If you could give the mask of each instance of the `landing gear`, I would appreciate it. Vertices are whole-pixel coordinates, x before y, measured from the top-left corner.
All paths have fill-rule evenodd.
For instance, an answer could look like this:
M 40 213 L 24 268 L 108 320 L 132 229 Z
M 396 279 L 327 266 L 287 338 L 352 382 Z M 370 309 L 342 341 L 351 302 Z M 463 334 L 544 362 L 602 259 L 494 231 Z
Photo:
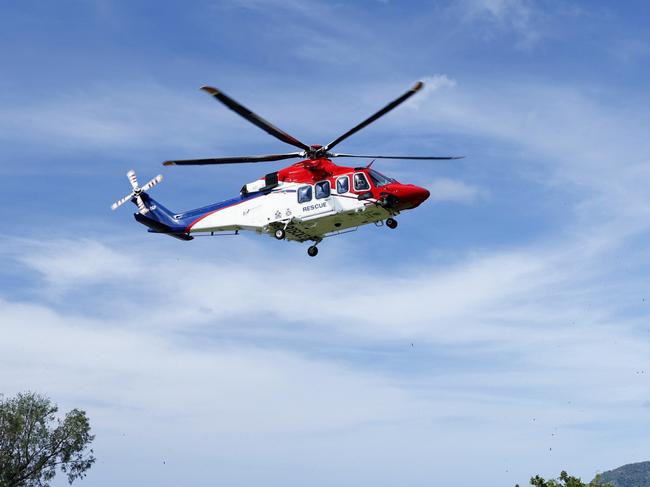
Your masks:
M 308 248 L 307 252 L 310 257 L 315 257 L 318 253 L 318 248 L 314 245 L 313 245 Z
M 394 229 L 398 226 L 398 222 L 394 219 L 392 218 L 388 218 L 385 223 L 390 229 Z
M 274 234 L 275 238 L 279 240 L 281 240 L 285 239 L 286 235 L 286 233 L 284 229 L 277 229 Z

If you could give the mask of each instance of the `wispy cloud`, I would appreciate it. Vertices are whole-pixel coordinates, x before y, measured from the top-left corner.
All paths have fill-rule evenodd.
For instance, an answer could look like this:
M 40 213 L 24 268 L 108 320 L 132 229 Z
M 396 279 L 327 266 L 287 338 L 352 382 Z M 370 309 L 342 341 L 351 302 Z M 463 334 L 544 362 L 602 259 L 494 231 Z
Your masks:
M 215 134 L 225 139 L 224 135 L 234 137 L 236 133 L 231 124 L 222 125 L 227 113 L 220 109 L 206 96 L 176 91 L 158 84 L 145 81 L 144 85 L 123 85 L 117 86 L 99 85 L 85 91 L 52 93 L 48 101 L 16 101 L 0 109 L 0 137 L 11 141 L 13 145 L 27 144 L 36 137 L 47 150 L 114 149 L 129 150 L 156 147 L 181 147 L 191 150 L 205 148 L 206 142 L 214 139 Z
M 17 257 L 30 268 L 38 272 L 48 287 L 58 293 L 62 293 L 70 289 L 113 280 L 117 281 L 131 279 L 137 276 L 139 266 L 133 256 L 116 251 L 96 241 L 83 239 L 79 240 L 60 240 L 46 244 L 41 242 L 27 241 L 22 241 L 32 251 Z
M 273 40 L 284 45 L 283 50 L 284 56 L 314 73 L 311 82 L 318 83 L 319 71 L 337 69 L 349 77 L 362 65 L 366 71 L 372 66 L 381 66 L 387 53 L 382 37 L 365 23 L 359 21 L 359 13 L 367 10 L 367 6 L 360 7 L 350 3 L 340 3 L 317 0 L 297 0 L 288 2 L 273 0 L 228 0 L 220 4 L 218 8 L 232 8 L 248 10 L 263 22 L 265 31 L 273 36 Z
M 513 32 L 518 38 L 518 46 L 527 48 L 533 46 L 543 37 L 541 25 L 543 18 L 542 12 L 537 3 L 527 0 L 464 0 L 457 5 L 463 12 L 466 20 L 477 24 L 481 24 L 485 27 L 484 34 L 489 37 L 493 37 L 495 30 L 501 33 L 505 31 Z
M 36 388 L 48 388 L 47 379 L 38 377 L 38 371 L 47 368 L 50 376 L 63 375 L 66 379 L 56 393 L 82 401 L 97 400 L 135 410 L 135 416 L 146 422 L 150 414 L 171 417 L 181 411 L 188 398 L 200 401 L 185 411 L 195 429 L 217 409 L 229 420 L 221 420 L 208 425 L 211 433 L 248 431 L 286 433 L 348 427 L 359 422 L 389 421 L 402 417 L 405 395 L 373 374 L 352 371 L 345 366 L 302 357 L 295 353 L 250 346 L 223 346 L 216 343 L 201 351 L 186 342 L 175 345 L 171 339 L 141 328 L 138 321 L 147 319 L 146 315 L 136 316 L 128 327 L 110 321 L 60 314 L 42 306 L 19 304 L 1 301 L 4 317 L 3 332 L 7 338 L 2 345 L 2 382 L 5 390 L 20 390 L 26 381 Z M 12 369 L 24 372 L 18 377 L 7 372 Z M 364 407 L 373 401 L 377 406 L 370 411 Z M 261 404 L 265 405 L 264 411 L 257 408 Z M 182 370 L 176 366 L 183 362 Z M 274 421 L 266 420 L 270 414 Z
M 645 229 L 650 200 L 645 189 L 649 179 L 647 164 L 650 159 L 650 147 L 642 130 L 647 116 L 624 103 L 604 104 L 594 99 L 577 87 L 565 86 L 550 87 L 536 82 L 521 83 L 485 81 L 480 84 L 470 82 L 444 83 L 440 89 L 425 92 L 417 104 L 406 106 L 404 112 L 395 114 L 398 123 L 406 128 L 428 126 L 433 133 L 459 133 L 508 143 L 511 151 L 517 150 L 519 159 L 531 170 L 531 161 L 541 172 L 538 183 L 580 192 L 581 217 L 614 220 L 621 225 L 629 227 L 632 218 L 639 230 Z
M 459 203 L 470 203 L 485 195 L 485 192 L 475 186 L 469 185 L 463 182 L 447 178 L 438 178 L 425 187 L 432 193 L 430 199 L 435 202 L 443 202 L 443 201 Z
M 283 272 L 268 274 L 265 242 L 243 241 L 242 257 L 213 257 L 207 263 L 204 255 L 185 253 L 180 262 L 165 257 L 168 250 L 152 241 L 146 248 L 86 241 L 77 242 L 74 260 L 65 241 L 25 246 L 8 254 L 43 277 L 36 283 L 53 289 L 41 304 L 3 301 L 0 380 L 7 391 L 20 390 L 25 381 L 68 402 L 87 406 L 103 430 L 101 446 L 114 448 L 120 440 L 111 430 L 154 436 L 160 422 L 182 421 L 184 437 L 210 446 L 248 432 L 260 442 L 272 441 L 282 452 L 288 448 L 287 435 L 307 442 L 342 431 L 355 432 L 355 445 L 370 448 L 376 434 L 391 442 L 403 434 L 422 448 L 427 439 L 416 432 L 427 424 L 441 433 L 450 429 L 457 438 L 476 437 L 479 423 L 485 434 L 515 435 L 524 428 L 529 436 L 520 438 L 519 462 L 529 466 L 535 447 L 551 441 L 558 452 L 597 433 L 591 425 L 620 421 L 619 410 L 626 409 L 626 421 L 644 422 L 647 394 L 638 372 L 645 370 L 650 344 L 637 336 L 644 310 L 621 317 L 616 310 L 626 289 L 615 290 L 606 284 L 616 269 L 609 256 L 622 251 L 615 242 L 585 239 L 576 242 L 467 255 L 458 262 L 441 265 L 430 260 L 416 268 L 396 267 L 390 276 L 341 264 L 340 256 L 321 264 L 327 270 L 334 264 L 353 271 L 356 280 L 318 288 L 305 307 L 296 284 L 315 272 L 314 261 L 296 262 L 292 253 L 274 253 L 274 263 Z M 110 298 L 109 306 L 90 307 L 81 316 L 60 303 L 100 288 Z M 409 360 L 408 374 L 366 361 L 383 349 L 383 360 Z M 503 462 L 504 449 L 492 447 L 484 463 Z M 164 455 L 170 444 L 163 438 L 150 455 Z M 112 267 L 128 269 L 143 280 L 123 275 Z M 585 467 L 605 460 L 596 451 Z M 195 462 L 179 453 L 175 458 L 185 466 Z M 411 459 L 423 462 L 425 448 Z M 343 467 L 343 458 L 331 460 Z M 549 395 L 558 400 L 549 406 Z
M 554 246 L 469 255 L 456 264 L 437 267 L 428 262 L 425 272 L 403 267 L 387 278 L 356 270 L 357 278 L 364 282 L 365 295 L 358 295 L 356 281 L 321 290 L 310 298 L 312 310 L 322 309 L 332 302 L 340 303 L 323 316 L 316 313 L 308 319 L 311 324 L 341 334 L 379 340 L 418 337 L 430 343 L 500 342 L 505 346 L 501 333 L 506 329 L 515 343 L 527 336 L 538 337 L 537 326 L 542 324 L 559 332 L 570 322 L 578 319 L 597 327 L 606 322 L 615 310 L 605 305 L 589 307 L 585 303 L 598 299 L 593 293 L 610 293 L 610 288 L 595 288 L 580 292 L 585 283 L 617 270 L 609 265 L 607 256 L 619 250 L 621 243 L 614 237 L 606 240 L 586 236 L 570 243 L 560 241 Z M 285 297 L 295 295 L 295 285 L 312 267 L 311 261 L 286 265 L 282 278 L 269 287 L 258 264 L 265 261 L 265 242 L 246 242 L 240 253 L 260 256 L 242 266 L 240 261 L 216 257 L 209 263 L 186 254 L 181 261 L 169 260 L 151 243 L 146 251 L 117 249 L 92 241 L 82 241 L 75 244 L 76 252 L 71 256 L 68 242 L 54 242 L 44 247 L 40 243 L 16 258 L 27 267 L 38 272 L 53 292 L 71 297 L 93 285 L 109 289 L 116 302 L 127 301 L 132 291 L 138 290 L 137 301 L 158 304 L 147 316 L 162 328 L 185 330 L 193 324 L 202 327 L 248 315 L 254 320 L 263 316 L 271 316 L 283 323 L 301 323 L 306 316 L 285 305 Z M 131 282 L 134 275 L 146 277 L 147 286 L 124 287 L 125 278 Z M 117 306 L 110 313 L 118 323 L 131 311 Z M 275 257 L 283 262 L 296 260 L 292 252 Z M 377 301 L 400 303 L 389 308 L 372 306 Z M 213 290 L 219 288 L 219 298 L 215 299 Z M 149 262 L 165 263 L 153 266 Z

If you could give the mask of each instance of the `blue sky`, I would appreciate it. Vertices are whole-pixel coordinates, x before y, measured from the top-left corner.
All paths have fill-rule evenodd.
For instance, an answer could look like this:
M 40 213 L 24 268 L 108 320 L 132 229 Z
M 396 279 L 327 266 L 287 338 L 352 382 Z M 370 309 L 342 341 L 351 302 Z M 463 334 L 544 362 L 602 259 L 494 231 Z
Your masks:
M 1 214 L 8 228 L 0 239 L 0 392 L 10 394 L 29 389 L 45 393 L 64 408 L 83 407 L 92 419 L 98 461 L 84 483 L 91 485 L 421 485 L 496 486 L 524 484 L 533 473 L 552 477 L 564 469 L 589 479 L 598 471 L 648 458 L 650 417 L 649 251 L 650 181 L 648 4 L 511 0 L 407 1 L 234 0 L 182 2 L 66 1 L 3 3 L 0 7 L 0 75 Z M 307 257 L 304 246 L 253 236 L 178 241 L 149 235 L 133 221 L 131 207 L 110 212 L 109 205 L 129 190 L 125 172 L 133 167 L 143 181 L 161 172 L 166 179 L 152 193 L 169 208 L 183 210 L 233 196 L 242 185 L 281 165 L 163 169 L 165 159 L 275 152 L 287 148 L 197 90 L 205 84 L 216 86 L 307 143 L 327 143 L 418 81 L 426 81 L 426 91 L 339 146 L 343 152 L 465 154 L 464 160 L 435 163 L 380 162 L 376 168 L 398 179 L 429 187 L 433 197 L 416 211 L 401 214 L 397 231 L 371 227 L 323 243 L 317 259 Z

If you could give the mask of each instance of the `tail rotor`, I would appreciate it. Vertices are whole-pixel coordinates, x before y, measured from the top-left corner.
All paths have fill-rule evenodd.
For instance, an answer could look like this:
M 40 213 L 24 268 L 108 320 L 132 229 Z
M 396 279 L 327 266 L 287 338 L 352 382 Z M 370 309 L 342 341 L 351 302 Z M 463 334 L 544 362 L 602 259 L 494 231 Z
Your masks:
M 111 205 L 111 209 L 114 210 L 129 200 L 133 200 L 136 205 L 138 206 L 140 214 L 145 214 L 149 211 L 144 202 L 141 195 L 161 182 L 163 178 L 162 175 L 158 175 L 141 187 L 139 186 L 136 174 L 134 170 L 130 170 L 126 173 L 133 190 L 130 194 L 117 201 Z

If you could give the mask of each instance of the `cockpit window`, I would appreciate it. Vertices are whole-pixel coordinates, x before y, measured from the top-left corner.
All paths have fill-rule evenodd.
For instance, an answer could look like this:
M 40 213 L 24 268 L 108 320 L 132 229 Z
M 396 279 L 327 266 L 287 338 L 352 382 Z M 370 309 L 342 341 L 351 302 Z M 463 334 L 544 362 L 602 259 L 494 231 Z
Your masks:
M 346 175 L 342 177 L 338 178 L 336 184 L 337 193 L 339 194 L 343 194 L 348 192 L 349 190 L 349 179 Z
M 369 190 L 370 186 L 366 177 L 364 173 L 355 173 L 353 178 L 354 184 L 354 189 L 357 191 Z
M 331 190 L 330 187 L 330 182 L 328 181 L 322 181 L 315 184 L 315 195 L 316 199 L 328 198 L 330 195 Z
M 312 187 L 310 186 L 303 186 L 299 188 L 298 188 L 297 192 L 298 202 L 300 203 L 304 203 L 312 200 Z
M 369 169 L 369 174 L 372 180 L 376 187 L 380 187 L 395 182 L 395 180 L 391 178 L 387 177 L 376 171 L 372 169 Z

